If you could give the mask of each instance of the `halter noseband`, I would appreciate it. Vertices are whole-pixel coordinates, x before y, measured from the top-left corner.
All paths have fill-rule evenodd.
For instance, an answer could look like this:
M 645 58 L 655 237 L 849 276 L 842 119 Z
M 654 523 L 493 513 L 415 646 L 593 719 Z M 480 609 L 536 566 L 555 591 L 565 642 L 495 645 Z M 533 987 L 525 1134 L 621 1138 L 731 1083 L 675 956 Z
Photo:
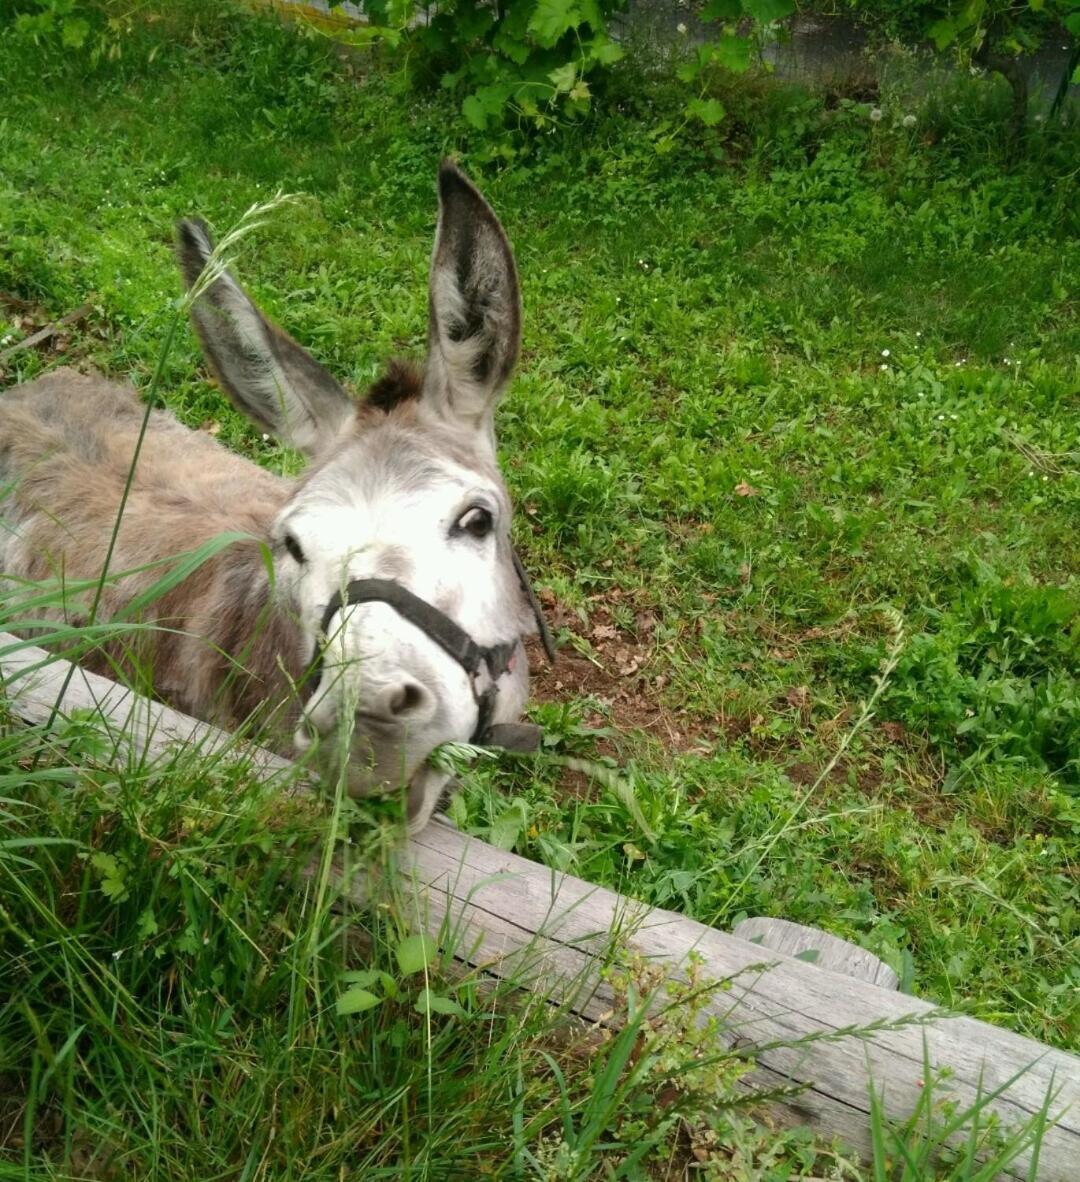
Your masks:
M 320 636 L 325 641 L 332 619 L 343 607 L 372 602 L 386 603 L 438 645 L 465 670 L 478 711 L 477 723 L 470 740 L 474 744 L 489 744 L 493 731 L 503 729 L 492 725 L 498 692 L 498 680 L 510 670 L 521 638 L 486 646 L 478 645 L 469 634 L 444 613 L 394 580 L 379 578 L 350 580 L 343 592 L 335 592 L 324 611 L 320 625 Z M 515 570 L 537 624 L 542 643 L 549 660 L 554 661 L 555 651 L 549 630 L 520 558 L 515 549 L 512 553 Z M 316 640 L 309 671 L 313 693 L 321 679 L 324 644 Z M 488 684 L 480 691 L 477 687 L 477 678 L 485 666 L 489 675 Z

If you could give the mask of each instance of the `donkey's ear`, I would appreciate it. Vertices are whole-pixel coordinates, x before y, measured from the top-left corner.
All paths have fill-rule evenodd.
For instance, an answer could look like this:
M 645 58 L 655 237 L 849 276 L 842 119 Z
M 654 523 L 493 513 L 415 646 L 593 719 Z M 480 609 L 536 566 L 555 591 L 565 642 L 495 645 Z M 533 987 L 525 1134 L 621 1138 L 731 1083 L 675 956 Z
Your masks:
M 356 411 L 344 389 L 295 341 L 265 317 L 227 271 L 220 272 L 195 299 L 190 312 L 205 355 L 214 374 L 234 404 L 260 427 L 311 456 L 326 448 Z M 177 254 L 185 284 L 189 290 L 197 284 L 212 253 L 213 242 L 206 224 L 199 218 L 180 221 L 177 231 Z
M 480 193 L 450 160 L 443 160 L 439 172 L 439 218 L 430 274 L 428 353 L 423 399 L 445 418 L 492 435 L 493 408 L 509 380 L 519 353 L 521 324 L 519 285 L 511 247 L 497 218 Z

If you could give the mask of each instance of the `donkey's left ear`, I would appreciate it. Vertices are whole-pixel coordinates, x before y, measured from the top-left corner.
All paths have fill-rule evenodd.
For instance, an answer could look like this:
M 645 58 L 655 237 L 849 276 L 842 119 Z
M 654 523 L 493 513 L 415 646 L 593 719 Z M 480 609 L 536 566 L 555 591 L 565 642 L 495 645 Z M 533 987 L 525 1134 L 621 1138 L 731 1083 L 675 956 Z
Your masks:
M 264 316 L 228 271 L 218 273 L 191 305 L 191 316 L 210 367 L 235 406 L 262 428 L 312 457 L 328 448 L 355 414 L 355 407 L 338 382 L 294 340 Z M 195 287 L 212 256 L 214 245 L 205 222 L 200 219 L 181 220 L 177 228 L 177 254 L 187 289 Z
M 510 378 L 519 353 L 521 325 L 519 285 L 511 246 L 496 215 L 475 187 L 450 160 L 443 160 L 439 172 L 439 218 L 430 274 L 428 352 L 423 401 L 448 420 L 485 433 L 493 440 L 493 409 Z

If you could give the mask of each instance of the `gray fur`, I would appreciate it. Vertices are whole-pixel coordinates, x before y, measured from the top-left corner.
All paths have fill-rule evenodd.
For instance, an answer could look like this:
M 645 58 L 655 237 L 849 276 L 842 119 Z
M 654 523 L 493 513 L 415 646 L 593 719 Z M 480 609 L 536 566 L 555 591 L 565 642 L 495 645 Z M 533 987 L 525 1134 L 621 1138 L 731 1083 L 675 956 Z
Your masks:
M 223 273 L 194 301 L 191 316 L 211 369 L 236 406 L 267 431 L 312 457 L 326 448 L 349 422 L 355 409 L 339 383 L 300 346 L 259 311 L 230 273 Z M 198 218 L 179 222 L 177 253 L 187 288 L 195 287 L 214 249 L 207 225 Z

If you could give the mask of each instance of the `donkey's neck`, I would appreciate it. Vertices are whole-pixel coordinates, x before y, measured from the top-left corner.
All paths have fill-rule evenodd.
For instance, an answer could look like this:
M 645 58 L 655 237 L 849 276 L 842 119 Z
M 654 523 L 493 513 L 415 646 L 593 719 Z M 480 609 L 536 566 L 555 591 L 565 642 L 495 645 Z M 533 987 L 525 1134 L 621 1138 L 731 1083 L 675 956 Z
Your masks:
M 286 751 L 299 707 L 296 688 L 303 671 L 299 628 L 289 614 L 275 600 L 262 546 L 254 542 L 240 542 L 215 556 L 206 563 L 198 603 L 177 650 L 165 664 L 168 671 L 167 683 L 159 686 L 164 695 L 183 709 L 231 730 L 250 721 L 270 724 L 270 738 L 274 745 Z

